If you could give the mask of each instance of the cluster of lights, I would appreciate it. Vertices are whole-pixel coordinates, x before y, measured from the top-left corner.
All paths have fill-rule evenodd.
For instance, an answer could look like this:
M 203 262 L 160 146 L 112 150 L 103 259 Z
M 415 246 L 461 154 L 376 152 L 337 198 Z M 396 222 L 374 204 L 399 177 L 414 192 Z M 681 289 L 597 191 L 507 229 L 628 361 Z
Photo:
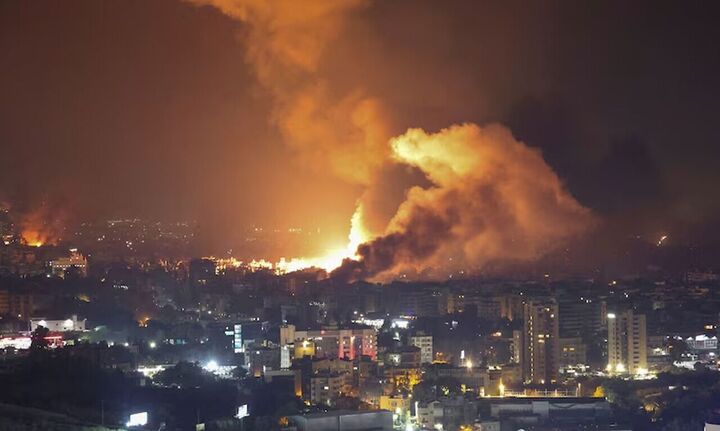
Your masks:
M 207 371 L 213 373 L 219 370 L 219 364 L 214 360 L 209 360 L 203 368 Z
M 136 427 L 145 426 L 148 421 L 148 413 L 146 412 L 131 414 L 126 424 L 126 427 Z

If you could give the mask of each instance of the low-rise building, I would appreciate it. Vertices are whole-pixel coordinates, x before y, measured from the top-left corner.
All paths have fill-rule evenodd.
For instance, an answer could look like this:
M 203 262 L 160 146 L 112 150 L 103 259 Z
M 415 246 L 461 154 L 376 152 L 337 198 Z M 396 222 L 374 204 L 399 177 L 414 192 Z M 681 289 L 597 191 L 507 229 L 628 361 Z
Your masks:
M 484 420 L 475 423 L 475 429 L 478 431 L 501 431 L 501 422 L 493 420 Z
M 383 410 L 363 411 L 355 411 L 339 410 L 329 412 L 290 416 L 288 420 L 296 427 L 298 431 L 364 431 L 368 430 L 381 431 L 393 431 L 393 423 L 392 412 Z
M 503 426 L 514 429 L 541 425 L 550 422 L 559 429 L 576 429 L 582 425 L 600 425 L 609 423 L 611 419 L 611 411 L 609 403 L 603 398 L 553 397 L 549 398 L 541 397 L 528 397 L 526 398 L 504 398 L 493 400 L 490 405 L 490 415 L 492 419 L 499 420 Z
M 70 255 L 62 257 L 50 261 L 51 274 L 57 277 L 64 278 L 68 270 L 75 269 L 81 277 L 86 277 L 88 272 L 88 262 L 85 256 L 79 253 L 77 249 L 70 249 Z
M 30 327 L 31 331 L 35 331 L 39 325 L 46 328 L 52 332 L 61 332 L 82 331 L 86 331 L 86 319 L 79 320 L 77 315 L 73 315 L 69 318 L 63 319 L 51 319 L 40 317 L 30 318 Z
M 388 410 L 400 416 L 404 416 L 410 412 L 411 403 L 411 399 L 409 397 L 401 395 L 381 395 L 379 405 L 381 409 Z
M 277 347 L 254 346 L 250 345 L 246 350 L 244 354 L 246 367 L 252 376 L 257 377 L 261 377 L 267 370 L 276 370 L 280 369 L 281 349 Z
M 694 352 L 704 352 L 717 350 L 718 346 L 718 338 L 715 336 L 709 337 L 706 335 L 702 334 L 694 337 L 688 337 L 685 341 L 689 349 Z
M 480 367 L 457 367 L 446 364 L 436 364 L 427 369 L 425 378 L 435 379 L 442 378 L 451 378 L 455 379 L 468 390 L 480 393 L 488 383 L 488 373 L 487 369 Z M 498 380 L 501 378 L 498 375 Z
M 344 373 L 322 372 L 310 377 L 310 402 L 317 405 L 325 404 L 323 405 L 333 406 L 338 398 L 342 395 L 349 394 L 352 389 L 351 381 L 352 379 L 350 374 Z
M 464 424 L 471 424 L 475 422 L 478 414 L 478 401 L 459 396 L 457 397 L 445 397 L 426 403 L 418 403 L 415 405 L 416 411 L 416 419 L 419 425 L 424 429 L 434 429 L 455 430 Z
M 384 361 L 385 365 L 392 366 L 399 366 L 413 368 L 419 368 L 421 364 L 421 350 L 419 347 L 411 346 L 405 346 L 386 351 Z
M 377 331 L 372 328 L 354 328 L 348 329 L 326 328 L 314 330 L 297 331 L 293 325 L 287 325 L 281 328 L 281 345 L 289 344 L 291 339 L 296 347 L 296 358 L 299 354 L 305 356 L 307 352 L 297 351 L 297 345 L 306 348 L 312 345 L 312 355 L 322 357 L 329 357 L 344 358 L 352 360 L 361 356 L 368 356 L 373 359 L 377 359 Z
M 430 335 L 421 334 L 417 334 L 409 338 L 409 345 L 417 347 L 420 349 L 420 360 L 421 364 L 428 364 L 432 363 L 434 358 L 433 353 L 433 337 Z
M 417 403 L 415 406 L 417 424 L 423 429 L 436 429 L 442 425 L 443 413 L 442 403 L 436 400 L 426 403 Z
M 384 367 L 383 372 L 385 380 L 390 388 L 390 391 L 402 389 L 405 390 L 410 390 L 422 380 L 422 373 L 420 368 L 412 367 Z

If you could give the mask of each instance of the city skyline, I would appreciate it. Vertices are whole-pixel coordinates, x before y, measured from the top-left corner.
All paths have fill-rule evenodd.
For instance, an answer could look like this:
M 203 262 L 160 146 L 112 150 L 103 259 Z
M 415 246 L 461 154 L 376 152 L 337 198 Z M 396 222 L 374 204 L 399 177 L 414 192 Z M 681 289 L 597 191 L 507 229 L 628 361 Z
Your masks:
M 0 431 L 715 431 L 720 429 L 720 185 L 720 134 L 714 123 L 720 97 L 720 3 L 679 1 L 291 0 L 0 0 Z

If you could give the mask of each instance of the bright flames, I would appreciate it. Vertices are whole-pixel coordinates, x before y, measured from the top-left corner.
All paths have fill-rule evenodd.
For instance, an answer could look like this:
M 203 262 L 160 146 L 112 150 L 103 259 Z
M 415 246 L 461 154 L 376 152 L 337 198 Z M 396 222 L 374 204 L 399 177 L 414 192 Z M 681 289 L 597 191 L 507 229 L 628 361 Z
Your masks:
M 252 271 L 268 270 L 278 274 L 285 274 L 311 268 L 317 268 L 329 272 L 337 268 L 348 258 L 357 259 L 357 249 L 359 245 L 371 239 L 371 235 L 363 228 L 362 221 L 363 206 L 359 204 L 351 220 L 351 227 L 346 246 L 328 250 L 326 254 L 314 257 L 286 259 L 281 257 L 276 263 L 263 259 L 254 259 L 248 262 L 243 262 L 234 258 L 220 258 L 208 257 L 216 263 L 216 270 L 220 272 L 227 269 L 245 267 Z
M 52 206 L 43 204 L 29 212 L 23 214 L 19 222 L 21 240 L 23 244 L 34 247 L 39 247 L 45 245 L 56 245 L 60 240 L 63 228 L 62 218 L 63 212 Z
M 28 229 L 29 230 L 24 230 L 21 234 L 23 242 L 28 246 L 37 247 L 44 245 L 47 239 L 41 232 L 36 230 Z
M 594 224 L 594 216 L 568 193 L 562 181 L 544 160 L 540 151 L 519 142 L 507 128 L 494 124 L 483 127 L 471 123 L 453 125 L 432 134 L 415 127 L 393 138 L 392 130 L 399 129 L 381 100 L 364 91 L 365 85 L 333 82 L 333 69 L 327 69 L 326 49 L 342 36 L 346 21 L 370 2 L 363 0 L 328 1 L 322 0 L 305 2 L 249 0 L 190 0 L 199 5 L 211 5 L 245 24 L 242 38 L 246 44 L 247 61 L 253 67 L 258 82 L 269 94 L 273 108 L 271 118 L 300 163 L 307 168 L 318 169 L 364 190 L 352 220 L 348 243 L 317 257 L 282 259 L 278 262 L 254 261 L 244 266 L 284 273 L 314 267 L 335 271 L 336 280 L 389 279 L 397 274 L 431 276 L 434 269 L 464 272 L 466 268 L 476 271 L 508 262 L 529 262 L 585 231 Z M 387 203 L 386 185 L 395 184 L 386 171 L 397 166 L 410 176 L 419 175 L 426 181 L 408 181 L 407 187 L 394 203 Z M 336 92 L 335 88 L 349 88 L 348 92 Z
M 322 256 L 307 258 L 295 258 L 288 260 L 283 258 L 272 267 L 276 272 L 287 273 L 313 267 L 322 269 L 329 272 L 337 268 L 342 264 L 343 260 L 349 258 L 354 259 L 358 258 L 357 253 L 357 249 L 359 245 L 371 239 L 369 233 L 362 227 L 362 205 L 358 205 L 351 219 L 351 228 L 348 237 L 348 245 L 330 250 Z

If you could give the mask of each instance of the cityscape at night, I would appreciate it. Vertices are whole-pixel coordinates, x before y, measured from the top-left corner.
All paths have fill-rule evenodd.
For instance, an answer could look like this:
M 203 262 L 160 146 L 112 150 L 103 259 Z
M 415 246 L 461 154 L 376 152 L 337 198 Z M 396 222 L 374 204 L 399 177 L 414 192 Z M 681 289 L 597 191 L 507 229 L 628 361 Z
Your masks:
M 0 431 L 720 431 L 720 128 L 720 3 L 709 1 L 419 0 L 0 0 Z

